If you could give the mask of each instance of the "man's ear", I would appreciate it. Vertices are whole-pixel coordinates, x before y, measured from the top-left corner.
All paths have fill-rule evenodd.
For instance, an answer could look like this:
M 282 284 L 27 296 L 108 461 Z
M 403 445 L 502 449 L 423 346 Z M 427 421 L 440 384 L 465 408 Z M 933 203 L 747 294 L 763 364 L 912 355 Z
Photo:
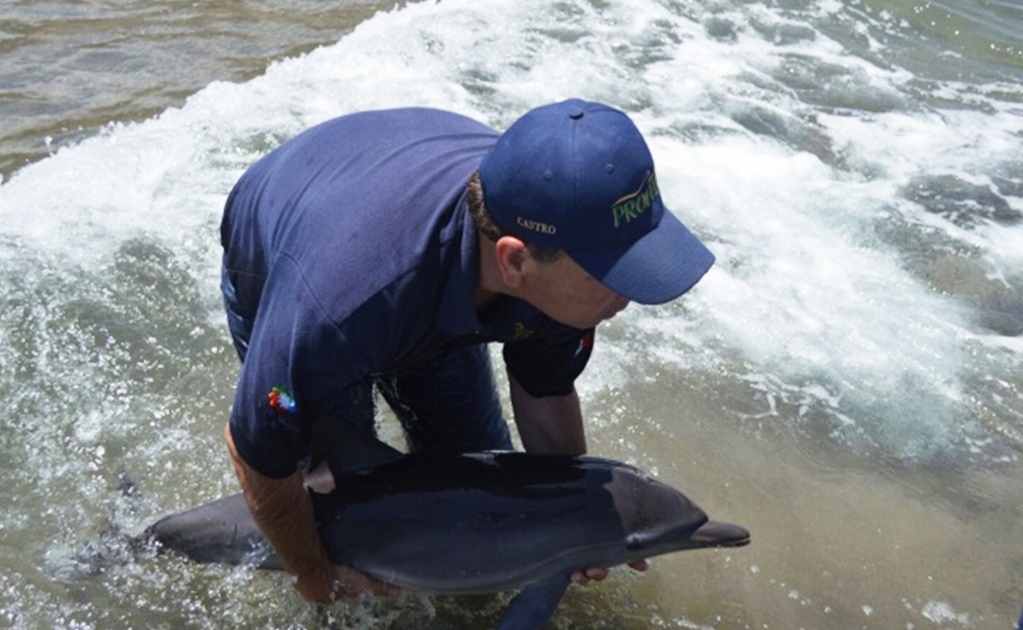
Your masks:
M 502 280 L 508 288 L 517 288 L 521 286 L 523 277 L 527 270 L 530 257 L 524 242 L 516 237 L 506 235 L 499 238 L 495 243 L 495 250 L 497 267 Z

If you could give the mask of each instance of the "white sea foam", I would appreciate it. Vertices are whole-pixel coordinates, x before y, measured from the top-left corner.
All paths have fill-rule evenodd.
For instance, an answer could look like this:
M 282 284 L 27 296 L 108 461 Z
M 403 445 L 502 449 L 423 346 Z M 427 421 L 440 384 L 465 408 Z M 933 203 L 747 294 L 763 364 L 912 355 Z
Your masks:
M 897 244 L 877 239 L 877 225 L 910 218 L 980 251 L 990 270 L 1019 269 L 1020 227 L 991 225 L 964 230 L 900 197 L 900 188 L 919 173 L 950 173 L 967 179 L 1015 157 L 1023 122 L 1014 110 L 996 103 L 987 112 L 904 109 L 858 111 L 838 98 L 818 111 L 800 99 L 799 90 L 779 82 L 798 60 L 810 79 L 887 103 L 900 103 L 899 92 L 912 75 L 847 54 L 845 47 L 795 17 L 754 7 L 713 12 L 696 3 L 664 4 L 647 0 L 611 4 L 451 1 L 408 5 L 368 20 L 336 44 L 272 65 L 263 76 L 243 84 L 216 83 L 150 121 L 109 127 L 101 135 L 22 170 L 0 188 L 3 236 L 86 268 L 103 264 L 129 238 L 152 237 L 188 261 L 215 305 L 219 209 L 233 181 L 257 156 L 311 124 L 351 111 L 412 104 L 451 108 L 502 127 L 529 106 L 569 96 L 606 100 L 630 111 L 650 140 L 666 202 L 716 251 L 718 264 L 687 300 L 686 309 L 629 309 L 622 321 L 670 340 L 653 351 L 660 361 L 707 367 L 737 355 L 763 383 L 787 383 L 843 419 L 878 415 L 867 431 L 893 432 L 891 448 L 906 438 L 899 423 L 921 424 L 900 401 L 908 390 L 932 412 L 925 440 L 946 441 L 960 416 L 945 409 L 959 402 L 972 332 L 967 307 L 933 290 L 901 262 Z M 624 346 L 604 356 L 608 380 L 623 376 L 614 366 L 650 349 Z M 817 3 L 817 15 L 832 18 L 844 11 L 840 3 Z M 953 95 L 965 88 L 947 85 Z

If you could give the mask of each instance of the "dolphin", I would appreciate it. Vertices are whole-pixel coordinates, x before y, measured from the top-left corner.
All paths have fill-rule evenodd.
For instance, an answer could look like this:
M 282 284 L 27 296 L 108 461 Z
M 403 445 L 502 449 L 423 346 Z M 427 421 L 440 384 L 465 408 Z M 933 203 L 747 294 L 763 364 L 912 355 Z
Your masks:
M 332 560 L 404 589 L 436 594 L 477 594 L 519 589 L 498 626 L 500 630 L 539 628 L 555 611 L 575 569 L 603 566 L 608 567 L 687 549 L 743 546 L 750 542 L 750 532 L 737 525 L 712 520 L 684 494 L 633 466 L 615 460 L 591 456 L 540 455 L 517 452 L 484 452 L 455 455 L 403 454 L 377 441 L 370 465 L 330 466 L 336 483 L 331 493 L 310 492 L 320 534 Z M 267 570 L 284 568 L 264 540 L 240 493 L 161 519 L 145 531 L 161 550 L 171 550 L 199 562 L 253 565 Z

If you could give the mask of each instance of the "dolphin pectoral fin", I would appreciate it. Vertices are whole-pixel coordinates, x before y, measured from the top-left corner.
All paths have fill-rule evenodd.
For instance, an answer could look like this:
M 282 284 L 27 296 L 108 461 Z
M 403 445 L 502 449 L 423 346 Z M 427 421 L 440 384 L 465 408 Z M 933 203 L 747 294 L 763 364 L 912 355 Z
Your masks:
M 553 615 L 569 584 L 568 576 L 559 575 L 529 586 L 523 590 L 512 599 L 505 613 L 497 627 L 497 630 L 536 630 Z

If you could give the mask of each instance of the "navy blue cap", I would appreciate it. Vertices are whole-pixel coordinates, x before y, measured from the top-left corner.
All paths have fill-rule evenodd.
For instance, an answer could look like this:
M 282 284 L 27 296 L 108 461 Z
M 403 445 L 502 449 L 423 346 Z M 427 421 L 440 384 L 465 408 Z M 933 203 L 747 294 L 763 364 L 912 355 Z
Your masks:
M 652 157 L 642 135 L 625 113 L 605 105 L 575 99 L 532 109 L 511 125 L 481 162 L 479 172 L 486 207 L 501 230 L 529 242 L 549 244 L 562 249 L 589 274 L 620 295 L 642 304 L 666 303 L 689 290 L 712 267 L 714 256 L 661 202 Z

